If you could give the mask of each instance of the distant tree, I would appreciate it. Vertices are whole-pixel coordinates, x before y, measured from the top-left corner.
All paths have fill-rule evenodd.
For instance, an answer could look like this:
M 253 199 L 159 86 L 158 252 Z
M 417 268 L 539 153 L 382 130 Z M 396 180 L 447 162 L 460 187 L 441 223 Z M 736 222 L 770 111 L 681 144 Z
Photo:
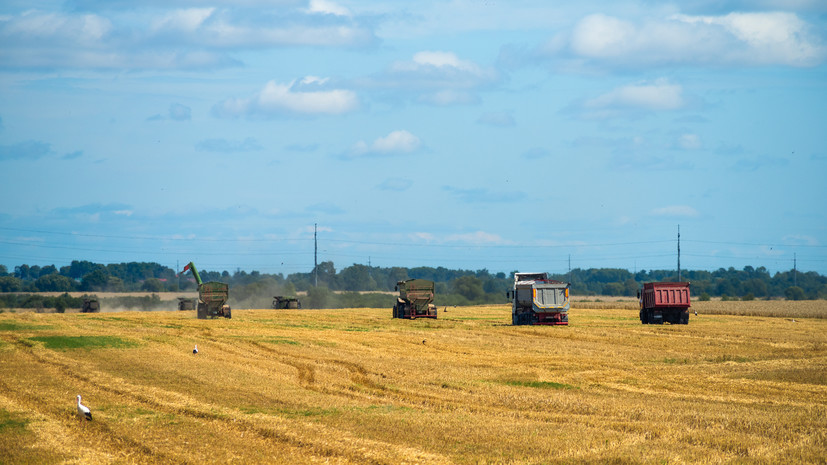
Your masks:
M 375 281 L 370 274 L 370 270 L 367 266 L 359 264 L 355 264 L 345 268 L 340 273 L 340 280 L 342 284 L 342 289 L 350 291 L 365 291 L 376 290 L 377 286 Z
M 742 296 L 741 300 L 744 301 L 750 301 L 755 300 L 755 296 L 751 293 L 747 293 L 746 295 Z
M 8 271 L 6 266 L 4 265 L 0 265 L 0 277 L 3 277 L 8 275 Z
M 92 292 L 99 291 L 103 291 L 107 290 L 110 277 L 103 267 L 93 271 L 83 276 L 80 287 L 82 291 Z
M 67 277 L 58 274 L 55 269 L 55 273 L 50 274 L 39 277 L 34 283 L 35 287 L 40 291 L 47 292 L 66 292 L 74 290 L 75 286 L 74 281 Z
M 40 269 L 38 276 L 38 277 L 42 277 L 51 274 L 57 274 L 58 272 L 57 268 L 53 265 L 49 265 Z
M 455 280 L 452 287 L 453 287 L 454 292 L 465 297 L 470 301 L 478 300 L 483 298 L 485 294 L 481 280 L 475 276 L 470 275 L 460 277 Z
M 699 297 L 698 300 L 701 301 L 709 301 L 711 300 L 711 296 L 706 292 L 702 292 Z
M 791 286 L 784 290 L 785 299 L 790 300 L 805 300 L 805 294 L 802 288 L 797 286 Z
M 328 288 L 321 286 L 316 287 L 310 287 L 308 290 L 307 303 L 306 308 L 312 308 L 317 309 L 328 308 L 332 304 L 333 294 Z
M 20 292 L 23 288 L 23 284 L 22 280 L 14 276 L 8 275 L 0 276 L 0 292 Z
M 153 292 L 162 292 L 164 289 L 164 283 L 156 278 L 147 278 L 143 283 L 141 287 L 142 291 Z

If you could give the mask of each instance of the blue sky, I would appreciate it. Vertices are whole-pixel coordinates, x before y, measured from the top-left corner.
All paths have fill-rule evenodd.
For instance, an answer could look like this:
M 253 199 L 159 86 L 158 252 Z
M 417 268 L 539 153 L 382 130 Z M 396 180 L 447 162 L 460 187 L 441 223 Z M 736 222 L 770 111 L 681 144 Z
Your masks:
M 797 268 L 827 274 L 827 118 L 827 3 L 819 0 L 502 2 L 487 0 L 370 2 L 358 0 L 126 1 L 73 0 L 63 1 L 7 0 L 0 9 L 0 264 L 65 265 L 78 258 L 103 263 L 154 261 L 173 267 L 192 260 L 202 269 L 292 273 L 312 270 L 314 224 L 318 224 L 319 261 L 332 260 L 338 269 L 353 264 L 563 272 L 571 268 L 615 267 L 633 270 L 675 268 L 679 224 L 682 269 L 765 266 L 772 272 Z

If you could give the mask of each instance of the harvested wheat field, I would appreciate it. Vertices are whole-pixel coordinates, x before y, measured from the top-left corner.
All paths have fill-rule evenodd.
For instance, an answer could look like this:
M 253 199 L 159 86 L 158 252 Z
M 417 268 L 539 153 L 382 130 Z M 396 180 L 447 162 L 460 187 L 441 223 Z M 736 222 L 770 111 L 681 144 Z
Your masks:
M 529 463 L 824 463 L 827 459 L 827 323 L 826 319 L 693 314 L 688 325 L 641 326 L 636 310 L 573 308 L 568 327 L 511 327 L 509 306 L 442 309 L 437 320 L 392 320 L 390 309 L 306 310 L 233 310 L 233 320 L 196 320 L 194 312 L 130 312 L 99 314 L 0 314 L 0 462 L 5 463 Z M 79 393 L 95 418 L 88 423 L 77 415 L 75 400 Z

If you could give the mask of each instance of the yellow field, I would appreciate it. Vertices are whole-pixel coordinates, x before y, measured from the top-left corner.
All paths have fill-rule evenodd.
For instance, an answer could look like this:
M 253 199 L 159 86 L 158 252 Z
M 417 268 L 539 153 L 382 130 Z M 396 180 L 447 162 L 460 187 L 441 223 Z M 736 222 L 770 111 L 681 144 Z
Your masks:
M 311 310 L 233 310 L 233 320 L 196 320 L 193 312 L 132 312 L 97 314 L 0 314 L 0 463 L 659 463 L 825 463 L 827 459 L 827 319 L 777 318 L 701 314 L 686 325 L 641 326 L 635 309 L 572 309 L 569 327 L 513 327 L 507 306 L 448 308 L 435 320 L 393 320 L 389 309 Z M 85 423 L 74 413 L 77 393 L 92 410 L 95 420 Z M 197 342 L 200 354 L 190 353 Z

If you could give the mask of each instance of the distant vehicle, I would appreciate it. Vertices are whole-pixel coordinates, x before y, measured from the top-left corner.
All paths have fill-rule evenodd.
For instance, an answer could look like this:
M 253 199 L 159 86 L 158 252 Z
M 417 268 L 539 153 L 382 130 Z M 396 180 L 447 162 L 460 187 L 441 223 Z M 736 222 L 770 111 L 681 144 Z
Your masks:
M 413 319 L 420 318 L 432 318 L 436 319 L 438 314 L 436 306 L 433 304 L 434 298 L 434 282 L 423 279 L 410 279 L 403 281 L 398 281 L 395 289 L 399 292 L 396 303 L 393 308 L 393 318 Z
M 272 305 L 273 309 L 297 309 L 301 308 L 301 303 L 296 297 L 275 296 Z
M 84 298 L 83 304 L 81 310 L 82 313 L 95 313 L 100 312 L 100 306 L 99 302 L 97 298 Z
M 674 324 L 688 324 L 690 303 L 690 282 L 654 282 L 644 284 L 642 290 L 638 291 L 640 310 L 640 319 L 643 324 L 660 324 L 667 322 Z
M 506 294 L 512 301 L 512 325 L 568 325 L 568 311 L 570 307 L 569 298 L 570 284 L 550 279 L 547 273 L 515 273 L 513 289 Z
M 178 310 L 182 311 L 189 310 L 195 310 L 197 305 L 198 299 L 193 298 L 189 298 L 179 297 L 178 300 Z
M 181 273 L 190 269 L 198 285 L 199 298 L 197 304 L 197 318 L 202 319 L 222 317 L 227 318 L 231 318 L 231 308 L 226 303 L 228 299 L 228 284 L 217 282 L 211 282 L 203 283 L 194 264 L 190 262 Z

